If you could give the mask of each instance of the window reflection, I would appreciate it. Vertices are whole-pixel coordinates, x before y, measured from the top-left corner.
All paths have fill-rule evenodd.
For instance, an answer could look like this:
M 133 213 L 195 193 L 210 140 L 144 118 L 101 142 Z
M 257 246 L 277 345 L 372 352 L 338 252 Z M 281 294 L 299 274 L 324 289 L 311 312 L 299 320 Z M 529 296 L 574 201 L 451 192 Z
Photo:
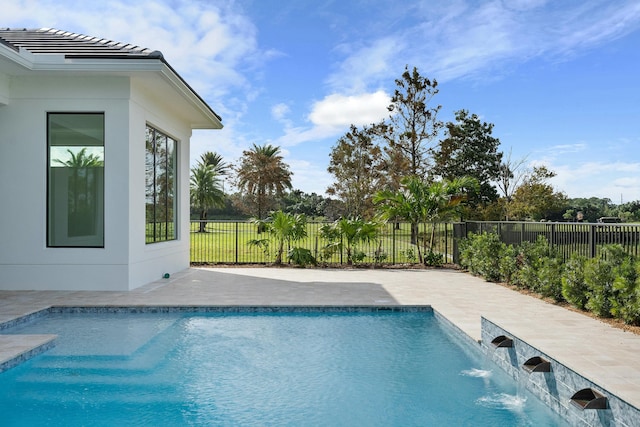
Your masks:
M 176 189 L 176 163 L 177 155 L 176 150 L 177 142 L 172 138 L 149 126 L 146 131 L 146 152 L 145 156 L 146 192 L 145 196 L 146 204 L 146 242 L 150 243 L 176 239 L 176 201 L 175 197 Z
M 104 247 L 104 119 L 103 114 L 50 113 L 48 117 L 49 152 L 48 195 L 48 246 L 87 247 Z

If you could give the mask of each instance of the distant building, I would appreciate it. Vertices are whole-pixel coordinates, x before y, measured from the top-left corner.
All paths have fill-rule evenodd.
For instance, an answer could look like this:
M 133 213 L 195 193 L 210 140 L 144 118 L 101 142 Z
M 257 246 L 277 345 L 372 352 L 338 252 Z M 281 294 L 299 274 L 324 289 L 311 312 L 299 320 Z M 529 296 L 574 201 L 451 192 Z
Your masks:
M 189 146 L 192 129 L 222 129 L 221 119 L 166 61 L 160 52 L 97 38 L 51 29 L 25 30 L 0 29 L 0 245 L 0 289 L 59 290 L 129 290 L 189 267 Z

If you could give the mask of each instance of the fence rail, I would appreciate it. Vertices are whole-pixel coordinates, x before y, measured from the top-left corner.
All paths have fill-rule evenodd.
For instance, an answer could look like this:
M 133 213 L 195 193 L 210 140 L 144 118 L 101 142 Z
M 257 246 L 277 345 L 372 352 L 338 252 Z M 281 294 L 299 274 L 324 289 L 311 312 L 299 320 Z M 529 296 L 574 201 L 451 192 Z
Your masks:
M 456 226 L 456 238 L 467 237 L 472 233 L 479 234 L 483 232 L 496 233 L 500 236 L 502 243 L 519 245 L 523 242 L 535 242 L 539 236 L 544 236 L 551 245 L 567 260 L 574 252 L 587 257 L 597 257 L 603 247 L 610 244 L 619 244 L 629 253 L 637 256 L 640 252 L 640 224 L 612 224 L 590 223 L 547 223 L 525 222 L 465 222 Z
M 242 221 L 191 221 L 191 263 L 234 264 L 269 263 L 275 260 L 275 241 L 270 242 L 271 250 L 265 254 L 259 247 L 247 243 L 253 239 L 262 239 L 269 238 L 268 233 L 259 233 L 256 225 L 250 222 Z M 369 264 L 410 264 L 418 262 L 417 246 L 411 243 L 411 223 L 387 223 L 383 228 L 377 240 L 368 244 L 359 244 L 353 249 L 364 253 L 364 258 L 359 262 Z M 309 249 L 316 258 L 324 264 L 332 265 L 347 264 L 346 248 L 324 259 L 322 250 L 329 242 L 321 237 L 320 228 L 327 222 L 308 222 L 307 227 L 307 237 L 295 243 L 297 247 Z M 434 251 L 443 254 L 445 260 L 451 260 L 453 255 L 453 223 L 438 223 L 435 228 Z M 201 232 L 201 224 L 204 224 L 204 232 Z M 431 231 L 430 227 L 426 232 L 430 236 Z M 421 228 L 420 232 L 425 233 Z

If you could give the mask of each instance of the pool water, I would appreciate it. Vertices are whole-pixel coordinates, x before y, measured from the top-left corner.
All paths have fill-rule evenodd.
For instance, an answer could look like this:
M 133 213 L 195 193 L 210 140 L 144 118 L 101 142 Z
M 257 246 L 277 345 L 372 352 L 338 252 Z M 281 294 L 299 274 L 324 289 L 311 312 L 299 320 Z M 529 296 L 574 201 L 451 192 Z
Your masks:
M 212 426 L 553 426 L 566 424 L 531 395 L 519 390 L 517 385 L 471 346 L 449 336 L 431 312 L 393 312 L 385 313 L 195 314 L 165 313 L 143 314 L 54 314 L 3 333 L 52 333 L 60 335 L 54 348 L 0 375 L 0 423 L 5 426 L 65 425 L 118 426 Z

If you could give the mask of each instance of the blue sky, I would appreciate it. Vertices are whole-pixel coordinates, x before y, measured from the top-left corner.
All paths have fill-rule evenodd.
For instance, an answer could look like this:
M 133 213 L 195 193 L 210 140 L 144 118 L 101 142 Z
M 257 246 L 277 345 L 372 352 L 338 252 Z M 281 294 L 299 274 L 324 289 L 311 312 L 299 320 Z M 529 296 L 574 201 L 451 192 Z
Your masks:
M 195 131 L 192 141 L 192 161 L 205 151 L 215 151 L 233 163 L 254 143 L 279 145 L 294 174 L 293 187 L 322 194 L 333 178 L 326 172 L 331 148 L 353 123 L 359 126 L 378 121 L 387 116 L 388 99 L 406 65 L 417 67 L 422 75 L 438 81 L 440 92 L 432 102 L 442 105 L 441 120 L 453 120 L 455 110 L 466 109 L 494 125 L 494 135 L 500 139 L 502 152 L 512 150 L 512 159 L 526 158 L 529 166 L 544 164 L 558 174 L 551 183 L 570 197 L 606 197 L 617 203 L 640 199 L 640 0 L 504 0 L 500 1 L 442 0 L 419 1 L 405 0 L 135 0 L 82 1 L 78 0 L 15 0 L 3 3 L 0 26 L 14 28 L 55 28 L 134 44 L 162 51 L 169 62 L 223 118 L 223 131 Z

